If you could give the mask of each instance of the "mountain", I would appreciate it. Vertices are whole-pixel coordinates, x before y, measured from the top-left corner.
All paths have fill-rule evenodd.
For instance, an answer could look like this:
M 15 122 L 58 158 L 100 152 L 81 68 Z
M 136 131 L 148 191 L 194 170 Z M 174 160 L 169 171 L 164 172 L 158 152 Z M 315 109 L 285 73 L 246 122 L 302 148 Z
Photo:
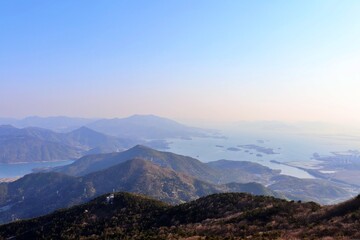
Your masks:
M 23 119 L 15 119 L 7 118 L 0 119 L 0 124 L 10 124 L 14 126 L 19 128 L 34 127 L 49 129 L 53 131 L 60 132 L 68 132 L 97 120 L 97 119 L 78 118 L 62 116 L 49 117 L 45 117 L 31 116 L 32 117 L 27 117 Z
M 130 147 L 137 143 L 135 140 L 127 139 L 122 139 L 111 136 L 98 132 L 86 127 L 81 127 L 66 134 L 67 139 L 71 141 L 75 144 L 80 144 L 81 146 L 85 146 L 90 149 L 86 154 L 92 153 L 90 154 L 109 152 L 118 152 Z
M 90 153 L 116 152 L 121 151 L 134 145 L 136 141 L 128 139 L 122 139 L 106 135 L 95 131 L 85 127 L 80 128 L 68 133 L 58 133 L 50 130 L 34 127 L 29 127 L 20 129 L 9 125 L 0 125 L 0 163 L 32 162 L 39 161 L 49 161 L 75 159 Z
M 106 134 L 120 137 L 124 138 L 143 139 L 154 139 L 177 138 L 187 138 L 195 136 L 200 137 L 208 136 L 211 131 L 197 128 L 189 127 L 172 120 L 165 118 L 160 117 L 153 115 L 135 115 L 125 118 L 103 119 L 87 124 L 86 126 L 97 131 L 102 132 Z
M 106 154 L 99 154 L 86 156 L 69 165 L 58 167 L 52 170 L 75 176 L 82 176 L 92 172 L 99 171 L 134 158 L 140 158 L 152 162 L 159 166 L 170 168 L 176 172 L 185 174 L 194 178 L 207 182 L 215 184 L 225 184 L 233 182 L 241 183 L 256 182 L 268 186 L 273 190 L 283 194 L 288 198 L 293 200 L 314 201 L 323 204 L 330 204 L 339 202 L 353 197 L 356 190 L 350 190 L 348 186 L 333 182 L 316 179 L 302 179 L 279 174 L 280 170 L 274 170 L 256 163 L 241 161 L 237 161 L 221 160 L 208 163 L 204 163 L 196 159 L 168 152 L 159 151 L 140 145 L 134 147 L 123 152 Z
M 139 193 L 144 194 L 169 203 L 176 204 L 196 199 L 209 194 L 221 192 L 246 192 L 259 195 L 282 196 L 257 183 L 249 183 L 245 184 L 235 183 L 224 185 L 217 185 L 205 182 L 167 168 L 160 167 L 151 162 L 140 159 L 133 159 L 106 169 L 80 177 L 74 177 L 59 173 L 40 173 L 30 174 L 14 182 L 8 183 L 0 183 L 0 222 L 5 222 L 10 221 L 14 217 L 22 219 L 41 215 L 53 211 L 57 209 L 71 206 L 75 204 L 85 202 L 99 195 L 115 191 L 122 191 Z
M 47 130 L 33 127 L 29 128 L 20 129 L 7 125 L 2 125 L 0 128 L 0 163 L 32 162 L 37 161 L 48 161 L 74 159 L 81 156 L 81 149 L 77 147 L 73 146 L 68 143 L 63 135 Z
M 90 199 L 88 196 L 82 194 L 85 184 L 81 183 L 77 178 L 58 173 L 37 173 L 27 175 L 14 182 L 6 183 L 0 183 L 0 223 L 6 222 L 16 218 L 28 218 L 41 215 L 46 214 L 60 208 L 68 207 L 73 205 L 78 204 Z
M 9 125 L 4 125 L 0 126 L 0 162 L 6 163 L 63 160 L 74 159 L 89 154 L 105 153 L 122 151 L 138 144 L 142 144 L 160 149 L 167 149 L 167 145 L 166 138 L 187 138 L 195 136 L 199 137 L 216 136 L 215 132 L 186 126 L 169 119 L 159 117 L 152 115 L 135 115 L 127 118 L 117 119 L 103 119 L 99 120 L 79 118 L 59 117 L 50 117 L 46 118 L 38 117 L 29 117 L 21 120 L 7 119 L 0 119 L 0 123 L 10 123 L 20 128 L 13 127 Z
M 86 145 L 92 148 L 96 147 L 104 143 L 108 143 L 112 144 L 118 140 L 114 137 L 108 136 L 101 133 L 95 131 L 86 127 L 81 127 L 65 135 L 72 140 L 83 145 Z
M 14 137 L 20 138 L 25 136 L 30 137 L 37 138 L 40 140 L 46 140 L 54 142 L 59 142 L 63 140 L 64 140 L 64 136 L 61 134 L 56 133 L 50 130 L 41 128 L 33 127 L 29 127 L 20 129 L 15 127 L 11 125 L 0 125 L 0 137 L 3 139 Z
M 202 180 L 214 183 L 221 183 L 240 182 L 244 183 L 251 182 L 258 182 L 268 184 L 271 178 L 280 174 L 280 170 L 274 170 L 256 163 L 245 161 L 238 161 L 222 160 L 205 163 L 193 158 L 180 155 L 169 152 L 159 151 L 142 145 L 138 145 L 123 152 L 106 154 L 90 155 L 84 157 L 69 165 L 56 168 L 56 171 L 76 176 L 80 176 L 109 167 L 133 158 L 141 158 L 152 162 L 160 166 L 168 167 L 177 172 L 181 172 Z
M 211 193 L 219 192 L 223 189 L 215 185 L 198 180 L 184 174 L 178 173 L 168 168 L 164 168 L 154 164 L 151 162 L 140 159 L 133 159 L 107 169 L 86 175 L 83 179 L 84 182 L 91 182 L 94 189 L 100 189 L 103 193 L 107 192 L 118 191 L 135 192 L 144 194 L 169 203 L 176 203 L 188 201 L 195 199 L 201 196 L 207 195 Z M 225 187 L 223 190 L 226 191 Z
M 257 196 L 241 193 L 226 193 L 210 195 L 191 202 L 175 206 L 170 206 L 157 200 L 153 200 L 143 196 L 126 193 L 115 193 L 111 201 L 107 200 L 109 194 L 101 196 L 88 203 L 55 212 L 49 215 L 34 219 L 16 222 L 0 226 L 0 239 L 91 239 L 244 239 L 359 239 L 360 196 L 342 204 L 322 207 L 314 203 L 291 202 L 271 197 Z
M 51 130 L 57 132 L 66 133 L 85 126 L 102 133 L 123 138 L 138 139 L 136 140 L 153 139 L 176 138 L 202 137 L 207 136 L 212 136 L 217 133 L 212 130 L 208 130 L 186 126 L 175 121 L 153 115 L 135 115 L 125 118 L 103 119 L 79 118 L 62 116 L 46 117 L 31 116 L 22 119 L 4 118 L 0 118 L 0 125 L 12 125 L 18 128 L 37 127 Z
M 94 155 L 90 155 L 79 159 L 70 165 L 59 167 L 53 170 L 75 176 L 81 176 L 92 172 L 99 171 L 134 158 L 140 158 L 154 163 L 162 167 L 167 167 L 177 172 L 186 174 L 198 179 L 210 182 L 217 183 L 220 173 L 207 165 L 196 159 L 168 152 L 158 151 L 142 145 L 138 145 L 124 152 Z
M 59 211 L 47 216 L 32 220 L 16 222 L 15 225 L 6 225 L 0 226 L 0 239 L 8 239 L 11 237 L 16 237 L 16 239 L 75 239 L 84 234 L 84 238 L 93 235 L 95 239 L 106 238 L 105 225 L 110 229 L 114 228 L 118 229 L 117 239 L 130 239 L 129 234 L 133 235 L 136 231 L 140 234 L 141 230 L 148 227 L 157 214 L 170 206 L 159 201 L 153 200 L 146 197 L 127 193 L 115 193 L 113 204 L 106 204 L 106 196 L 101 196 L 86 204 Z M 143 240 L 144 234 L 137 236 Z M 85 228 L 82 230 L 78 229 L 81 225 Z M 25 223 L 20 227 L 20 222 Z M 67 234 L 63 229 L 68 229 Z M 30 231 L 30 226 L 34 229 Z
M 161 167 L 151 162 L 141 159 L 133 159 L 107 169 L 86 175 L 82 180 L 84 182 L 91 182 L 94 189 L 101 189 L 102 192 L 121 191 L 141 193 L 169 203 L 177 203 L 190 201 L 209 194 L 220 192 L 246 192 L 258 195 L 281 196 L 260 184 L 256 183 L 248 183 L 244 184 L 236 183 L 231 183 L 224 185 L 217 185 L 205 182 L 181 173 L 176 172 L 168 168 Z

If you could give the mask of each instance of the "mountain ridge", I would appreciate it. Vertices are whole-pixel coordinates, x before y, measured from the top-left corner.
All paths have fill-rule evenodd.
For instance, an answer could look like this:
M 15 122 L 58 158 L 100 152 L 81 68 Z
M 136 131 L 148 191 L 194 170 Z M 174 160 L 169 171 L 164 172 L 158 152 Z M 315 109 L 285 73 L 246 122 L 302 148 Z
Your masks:
M 170 119 L 153 115 L 141 115 L 137 114 L 124 118 L 103 119 L 87 124 L 86 126 L 92 129 L 111 135 L 131 138 L 148 139 L 182 138 L 187 138 L 196 136 L 199 137 L 204 137 L 209 135 L 209 132 L 215 132 L 213 131 L 187 126 Z
M 208 130 L 186 126 L 170 119 L 165 118 L 152 115 L 134 115 L 126 118 L 104 119 L 87 119 L 63 117 L 50 117 L 46 118 L 38 117 L 31 117 L 16 121 L 5 119 L 0 119 L 0 123 L 7 124 L 14 124 L 16 128 L 9 125 L 0 126 L 0 162 L 5 163 L 21 162 L 50 161 L 76 159 L 87 154 L 91 154 L 122 151 L 131 147 L 137 144 L 144 144 L 160 149 L 164 149 L 168 148 L 167 138 L 177 138 L 204 137 L 215 136 L 216 133 L 212 130 Z M 64 130 L 57 131 L 59 127 Z
M 253 182 L 257 182 L 267 186 L 274 191 L 283 193 L 288 199 L 314 201 L 324 204 L 328 204 L 343 201 L 352 197 L 354 192 L 346 189 L 346 185 L 340 185 L 336 183 L 322 181 L 318 179 L 304 179 L 296 178 L 280 174 L 280 171 L 271 169 L 256 163 L 244 161 L 221 160 L 207 163 L 204 163 L 196 159 L 169 152 L 155 150 L 145 146 L 139 145 L 122 152 L 115 153 L 86 156 L 69 165 L 56 168 L 53 170 L 76 176 L 80 176 L 104 169 L 128 160 L 134 158 L 140 158 L 154 163 L 159 166 L 171 168 L 174 171 L 188 175 L 203 181 L 215 184 L 225 184 L 233 182 L 244 183 Z M 322 190 L 326 185 L 327 191 Z M 293 185 L 289 184 L 292 181 Z M 296 194 L 299 192 L 303 194 Z
M 123 152 L 86 156 L 67 166 L 58 167 L 54 170 L 76 176 L 79 176 L 90 173 L 94 171 L 98 171 L 133 158 L 142 158 L 163 167 L 168 167 L 178 172 L 182 172 L 188 175 L 207 181 L 216 183 L 217 179 L 215 176 L 218 174 L 216 171 L 200 161 L 196 159 L 169 152 L 155 150 L 151 148 L 141 145 L 137 145 Z
M 11 125 L 0 125 L 0 162 L 3 163 L 29 162 L 46 161 L 54 161 L 61 160 L 76 159 L 88 153 L 108 152 L 121 151 L 133 144 L 133 140 L 126 140 L 106 135 L 85 127 L 77 129 L 68 133 L 59 133 L 46 129 L 35 127 L 17 128 Z
M 57 211 L 51 214 L 39 218 L 16 222 L 0 226 L 0 239 L 6 239 L 16 237 L 16 239 L 47 239 L 51 238 L 64 239 L 93 238 L 100 239 L 116 238 L 121 239 L 274 239 L 356 239 L 360 237 L 358 230 L 360 226 L 359 218 L 360 214 L 360 196 L 341 204 L 322 207 L 314 203 L 305 203 L 281 200 L 272 197 L 256 196 L 243 193 L 223 193 L 210 195 L 190 202 L 174 206 L 170 206 L 162 202 L 140 195 L 120 192 L 112 194 L 112 201 L 108 200 L 111 195 L 107 194 L 98 197 L 88 203 Z
M 172 169 L 159 166 L 149 161 L 135 158 L 103 170 L 91 173 L 84 176 L 76 177 L 54 172 L 29 174 L 13 182 L 7 183 L 0 183 L 0 222 L 5 222 L 9 221 L 14 217 L 22 219 L 37 216 L 48 213 L 57 209 L 67 207 L 88 201 L 99 195 L 115 191 L 122 191 L 139 193 L 148 195 L 160 200 L 173 204 L 189 201 L 212 193 L 236 191 L 247 192 L 261 195 L 282 196 L 258 183 L 246 183 L 248 184 L 235 183 L 227 185 L 218 185 L 205 182 L 184 174 L 176 172 Z

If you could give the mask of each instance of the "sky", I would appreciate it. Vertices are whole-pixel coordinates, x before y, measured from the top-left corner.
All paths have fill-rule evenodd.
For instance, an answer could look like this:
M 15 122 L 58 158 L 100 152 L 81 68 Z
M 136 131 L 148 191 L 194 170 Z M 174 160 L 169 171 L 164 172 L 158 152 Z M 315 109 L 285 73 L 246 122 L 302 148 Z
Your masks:
M 286 121 L 317 121 L 353 124 L 360 123 L 360 0 L 254 0 L 230 1 L 196 0 L 162 1 L 118 0 L 114 1 L 70 0 L 55 1 L 39 0 L 2 0 L 0 4 L 0 117 L 51 116 L 63 115 L 81 117 L 123 117 L 135 114 L 153 114 L 171 118 L 204 121 L 275 120 Z

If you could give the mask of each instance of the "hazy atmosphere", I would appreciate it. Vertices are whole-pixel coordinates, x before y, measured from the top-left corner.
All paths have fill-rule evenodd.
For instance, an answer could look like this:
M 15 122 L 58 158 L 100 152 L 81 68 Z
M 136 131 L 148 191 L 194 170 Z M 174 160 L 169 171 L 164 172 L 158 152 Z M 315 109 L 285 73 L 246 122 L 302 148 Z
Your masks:
M 360 122 L 360 100 L 358 93 L 360 86 L 360 15 L 360 2 L 355 0 L 280 1 L 183 1 L 0 1 L 0 117 L 12 117 L 21 118 L 29 115 L 50 116 L 64 115 L 78 117 L 123 117 L 135 114 L 154 114 L 180 120 L 235 121 L 246 120 L 318 121 L 351 124 Z

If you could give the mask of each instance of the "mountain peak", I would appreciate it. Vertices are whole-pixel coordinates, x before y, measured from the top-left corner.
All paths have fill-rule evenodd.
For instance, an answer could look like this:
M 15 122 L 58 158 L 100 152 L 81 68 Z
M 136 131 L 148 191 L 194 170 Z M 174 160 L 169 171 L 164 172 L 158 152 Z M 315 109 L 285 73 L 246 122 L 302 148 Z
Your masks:
M 72 131 L 73 133 L 76 132 L 96 132 L 96 131 L 85 126 L 82 126 Z
M 163 118 L 152 114 L 135 114 L 128 117 L 129 118 Z
M 133 147 L 129 149 L 128 150 L 128 151 L 143 150 L 153 150 L 153 149 L 144 145 L 139 144 L 137 145 L 136 145 Z
M 59 168 L 57 170 L 71 175 L 80 176 L 107 168 L 118 164 L 134 158 L 140 158 L 153 163 L 159 166 L 169 168 L 177 172 L 181 172 L 190 176 L 193 176 L 201 180 L 213 182 L 218 182 L 218 172 L 212 168 L 196 159 L 189 157 L 176 154 L 169 152 L 160 151 L 141 145 L 136 145 L 136 146 L 125 151 L 117 153 L 101 155 L 91 155 L 80 159 L 70 165 Z

